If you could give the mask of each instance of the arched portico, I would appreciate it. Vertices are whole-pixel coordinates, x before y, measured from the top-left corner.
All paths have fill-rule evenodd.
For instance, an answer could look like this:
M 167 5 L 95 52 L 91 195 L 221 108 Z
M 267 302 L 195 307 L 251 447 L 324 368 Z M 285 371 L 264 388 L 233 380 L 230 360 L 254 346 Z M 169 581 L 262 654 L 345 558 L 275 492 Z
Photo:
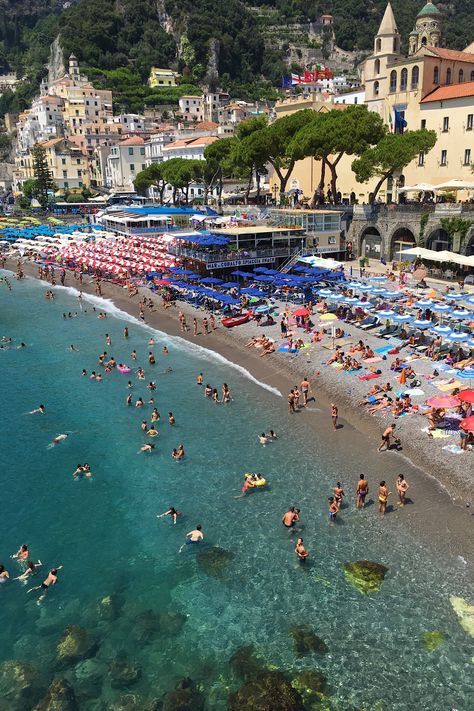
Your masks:
M 445 250 L 450 251 L 452 250 L 452 237 L 440 226 L 438 226 L 427 235 L 425 242 L 426 248 L 436 251 L 441 251 Z
M 373 226 L 367 226 L 361 231 L 359 238 L 359 255 L 362 257 L 367 257 L 373 259 L 381 259 L 382 239 L 379 229 Z
M 416 239 L 412 230 L 408 227 L 404 225 L 398 225 L 393 231 L 389 239 L 389 260 L 402 261 L 404 260 L 403 250 L 416 246 Z

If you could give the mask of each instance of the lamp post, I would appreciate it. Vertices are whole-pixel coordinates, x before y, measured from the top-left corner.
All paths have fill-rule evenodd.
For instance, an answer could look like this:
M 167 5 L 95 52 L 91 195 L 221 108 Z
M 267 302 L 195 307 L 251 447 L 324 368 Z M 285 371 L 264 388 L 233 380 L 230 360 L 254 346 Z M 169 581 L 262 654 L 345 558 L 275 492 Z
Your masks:
M 274 198 L 274 202 L 276 206 L 277 203 L 277 200 L 278 186 L 276 182 L 273 185 L 272 190 Z

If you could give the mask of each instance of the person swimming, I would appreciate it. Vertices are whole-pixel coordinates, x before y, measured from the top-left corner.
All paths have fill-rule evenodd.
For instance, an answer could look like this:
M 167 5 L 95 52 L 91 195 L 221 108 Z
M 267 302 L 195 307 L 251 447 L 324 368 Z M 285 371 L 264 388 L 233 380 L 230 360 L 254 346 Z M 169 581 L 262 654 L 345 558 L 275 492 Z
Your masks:
M 36 590 L 42 590 L 42 593 L 38 599 L 37 603 L 40 604 L 45 597 L 50 587 L 54 586 L 58 580 L 57 572 L 63 568 L 62 565 L 51 569 L 46 579 L 38 586 L 31 588 L 27 591 L 28 593 L 32 592 Z
M 167 511 L 159 515 L 157 515 L 157 518 L 161 518 L 167 515 L 171 516 L 173 521 L 173 525 L 177 523 L 177 517 L 182 514 L 173 507 L 170 507 Z
M 52 442 L 48 445 L 48 449 L 52 449 L 55 445 L 68 438 L 69 434 L 60 434 L 53 438 Z
M 202 531 L 202 527 L 199 523 L 196 528 L 186 534 L 186 540 L 184 544 L 180 547 L 179 552 L 180 553 L 186 545 L 197 544 L 202 541 L 204 537 Z
M 328 511 L 330 522 L 335 522 L 337 514 L 339 509 L 337 504 L 335 501 L 334 497 L 329 497 L 328 499 L 329 511 Z
M 18 580 L 22 582 L 26 583 L 29 577 L 37 574 L 37 568 L 42 565 L 42 561 L 38 559 L 37 563 L 32 563 L 34 562 L 28 560 L 26 570 L 22 574 L 12 579 L 14 580 Z
M 150 443 L 146 443 L 140 447 L 140 452 L 150 453 L 155 449 L 155 445 L 154 445 Z
M 28 414 L 33 414 L 37 413 L 46 414 L 45 411 L 45 406 L 41 404 L 40 403 L 39 407 L 27 413 Z

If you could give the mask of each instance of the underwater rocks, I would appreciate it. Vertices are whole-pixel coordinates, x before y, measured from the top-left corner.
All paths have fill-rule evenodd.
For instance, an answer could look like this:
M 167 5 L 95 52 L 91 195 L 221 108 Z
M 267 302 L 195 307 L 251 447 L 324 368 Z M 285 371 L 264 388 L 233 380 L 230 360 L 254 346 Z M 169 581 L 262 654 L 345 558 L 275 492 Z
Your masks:
M 77 694 L 85 697 L 92 698 L 99 696 L 102 688 L 103 680 L 107 673 L 108 669 L 106 662 L 95 658 L 90 658 L 80 662 L 74 669 Z
M 123 604 L 120 598 L 116 594 L 112 594 L 99 599 L 97 605 L 97 613 L 100 620 L 107 621 L 113 621 L 118 618 Z
M 35 703 L 40 699 L 45 687 L 42 683 L 39 673 L 32 665 L 14 660 L 10 660 L 0 663 L 0 709 L 8 709 L 8 711 L 23 711 L 29 708 L 33 708 Z
M 443 632 L 439 631 L 429 631 L 421 634 L 420 639 L 425 649 L 430 652 L 434 651 L 445 641 L 445 636 Z
M 450 596 L 450 602 L 456 614 L 463 629 L 472 637 L 474 637 L 474 605 L 470 605 L 467 601 L 460 597 Z
M 214 547 L 200 550 L 196 557 L 199 565 L 204 572 L 211 577 L 217 578 L 219 579 L 225 576 L 229 565 L 235 556 L 232 552 L 217 546 Z
M 294 643 L 294 651 L 299 656 L 304 656 L 313 653 L 325 654 L 329 651 L 327 645 L 321 638 L 316 635 L 309 625 L 304 624 L 302 625 L 297 625 L 290 629 L 290 635 L 293 639 Z
M 146 644 L 151 642 L 157 637 L 161 635 L 175 636 L 179 634 L 187 619 L 186 615 L 180 612 L 168 611 L 156 612 L 152 610 L 146 610 L 141 612 L 135 617 L 131 635 L 133 639 L 142 644 Z
M 77 625 L 68 625 L 60 638 L 57 647 L 57 659 L 63 665 L 71 664 L 73 662 L 93 656 L 97 650 L 97 645 L 95 641 L 87 630 Z
M 158 613 L 158 623 L 160 632 L 164 635 L 176 636 L 181 630 L 187 620 L 187 615 L 179 612 L 165 611 Z
M 204 706 L 204 699 L 192 680 L 188 678 L 184 678 L 178 683 L 173 691 L 167 693 L 163 700 L 162 711 L 201 711 Z
M 237 692 L 230 695 L 229 700 L 229 711 L 304 711 L 303 699 L 298 690 L 294 688 L 282 673 L 277 671 L 265 671 L 255 678 L 244 683 Z
M 78 706 L 73 688 L 66 679 L 55 679 L 49 687 L 43 700 L 35 707 L 33 711 L 78 711 Z
M 371 561 L 364 560 L 344 563 L 344 571 L 346 579 L 359 591 L 366 594 L 379 591 L 385 576 L 388 571 L 387 567 L 381 564 Z
M 296 689 L 301 695 L 305 704 L 310 704 L 320 700 L 326 689 L 327 683 L 326 678 L 319 670 L 305 670 L 297 674 L 297 675 L 291 682 L 294 689 Z
M 239 647 L 229 659 L 229 665 L 235 676 L 243 680 L 247 680 L 259 674 L 265 668 L 262 660 L 257 657 L 253 645 L 244 645 L 246 646 Z
M 142 697 L 134 694 L 126 694 L 121 696 L 116 700 L 108 704 L 107 711 L 145 711 L 147 705 Z
M 113 660 L 110 666 L 109 672 L 111 687 L 123 689 L 128 687 L 137 682 L 141 675 L 141 670 L 140 666 L 130 662 L 125 658 L 120 656 Z

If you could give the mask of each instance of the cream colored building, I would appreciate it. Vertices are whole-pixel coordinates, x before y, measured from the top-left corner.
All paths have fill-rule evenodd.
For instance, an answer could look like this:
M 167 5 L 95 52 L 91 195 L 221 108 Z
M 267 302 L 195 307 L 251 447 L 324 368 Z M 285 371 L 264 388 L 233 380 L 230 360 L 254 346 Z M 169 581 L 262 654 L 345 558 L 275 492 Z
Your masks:
M 89 168 L 87 159 L 76 145 L 70 141 L 64 138 L 56 138 L 39 144 L 45 149 L 49 167 L 51 169 L 54 181 L 59 190 L 68 190 L 72 192 L 79 192 L 90 184 Z
M 156 67 L 151 67 L 148 83 L 151 88 L 170 87 L 176 86 L 176 79 L 179 75 L 175 72 L 169 69 L 158 68 Z
M 435 130 L 439 136 L 436 145 L 426 156 L 420 156 L 405 169 L 402 176 L 396 175 L 383 186 L 379 194 L 381 199 L 389 201 L 398 199 L 397 186 L 421 183 L 439 184 L 455 178 L 465 178 L 472 182 L 473 176 L 467 158 L 470 150 L 474 159 L 474 141 L 472 129 L 472 116 L 474 112 L 474 49 L 472 44 L 463 52 L 442 48 L 442 16 L 436 6 L 429 1 L 419 12 L 413 32 L 409 35 L 409 53 L 406 58 L 400 54 L 400 37 L 390 2 L 387 6 L 374 43 L 374 51 L 361 66 L 361 77 L 365 85 L 365 102 L 369 110 L 378 112 L 391 131 L 416 130 L 422 128 Z M 338 166 L 338 188 L 344 200 L 349 201 L 352 192 L 358 202 L 367 202 L 376 183 L 375 179 L 364 184 L 357 183 L 351 168 L 354 157 L 344 156 Z M 305 197 L 311 198 L 319 184 L 321 173 L 320 161 L 309 158 L 297 163 L 288 186 L 302 190 Z M 305 108 L 320 110 L 332 108 L 331 104 L 316 102 L 312 106 L 301 98 L 277 104 L 275 110 L 277 117 Z M 326 174 L 324 184 L 327 191 L 330 176 Z M 271 185 L 276 178 L 273 174 L 270 178 Z

